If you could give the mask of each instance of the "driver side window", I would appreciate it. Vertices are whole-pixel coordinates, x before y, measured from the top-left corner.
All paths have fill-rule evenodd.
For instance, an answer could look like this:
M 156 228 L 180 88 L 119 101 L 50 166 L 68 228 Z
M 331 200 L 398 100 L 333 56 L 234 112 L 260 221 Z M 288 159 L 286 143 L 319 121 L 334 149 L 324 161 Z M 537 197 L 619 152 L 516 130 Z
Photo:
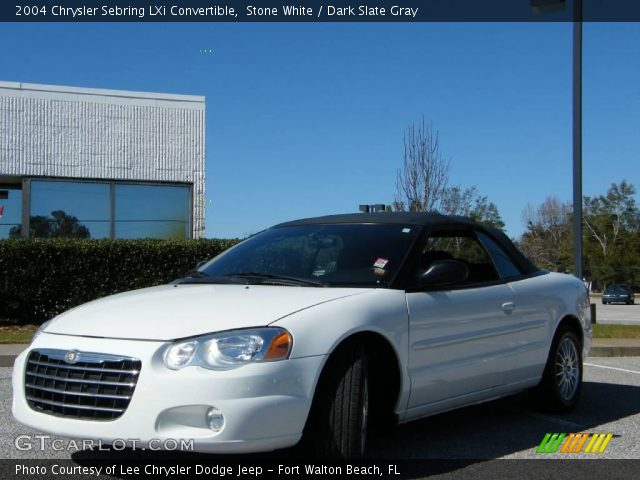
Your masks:
M 477 239 L 469 231 L 469 234 L 458 232 L 435 232 L 430 235 L 420 256 L 419 263 L 420 272 L 427 271 L 436 260 L 451 259 L 459 260 L 466 264 L 469 270 L 469 276 L 463 285 L 496 281 L 500 279 L 489 255 Z

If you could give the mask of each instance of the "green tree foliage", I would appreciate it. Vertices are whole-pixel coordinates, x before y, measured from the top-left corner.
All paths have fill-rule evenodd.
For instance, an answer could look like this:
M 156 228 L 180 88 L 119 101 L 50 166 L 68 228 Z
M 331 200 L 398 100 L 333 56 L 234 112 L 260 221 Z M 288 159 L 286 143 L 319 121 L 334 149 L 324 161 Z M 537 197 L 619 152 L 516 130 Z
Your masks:
M 150 239 L 128 240 L 98 240 L 71 238 L 0 240 L 0 318 L 26 323 L 42 322 L 68 309 L 97 298 L 120 292 L 167 283 L 186 274 L 200 261 L 210 259 L 235 244 L 238 240 L 211 239 L 189 240 L 154 240 Z
M 61 210 L 52 211 L 50 217 L 42 216 L 31 216 L 29 221 L 30 225 L 30 237 L 35 238 L 56 238 L 60 237 L 69 238 L 91 238 L 89 229 L 80 223 L 77 217 L 68 214 Z M 16 226 L 11 228 L 9 234 L 9 238 L 15 239 L 20 238 L 22 233 L 21 226 Z
M 505 225 L 495 204 L 489 201 L 487 196 L 480 195 L 476 186 L 469 187 L 464 189 L 460 186 L 453 186 L 446 189 L 443 196 L 443 202 L 442 209 L 444 214 L 466 216 L 476 221 L 500 229 L 504 229 Z
M 640 210 L 635 198 L 636 192 L 635 186 L 623 179 L 620 183 L 613 183 L 605 194 L 593 197 L 585 196 L 583 200 L 583 256 L 585 277 L 601 289 L 611 283 L 626 283 L 636 287 L 640 287 Z M 562 202 L 554 197 L 549 197 L 539 206 L 535 208 L 528 206 L 523 215 L 527 229 L 521 238 L 519 244 L 524 253 L 540 267 L 556 271 L 573 271 L 572 252 L 572 209 L 570 204 Z
M 635 197 L 636 191 L 634 186 L 623 179 L 619 184 L 612 184 L 605 195 L 594 197 L 585 197 L 583 211 L 585 263 L 585 271 L 598 281 L 599 285 L 606 285 L 610 283 L 629 283 L 640 286 L 640 239 L 639 235 L 640 213 Z

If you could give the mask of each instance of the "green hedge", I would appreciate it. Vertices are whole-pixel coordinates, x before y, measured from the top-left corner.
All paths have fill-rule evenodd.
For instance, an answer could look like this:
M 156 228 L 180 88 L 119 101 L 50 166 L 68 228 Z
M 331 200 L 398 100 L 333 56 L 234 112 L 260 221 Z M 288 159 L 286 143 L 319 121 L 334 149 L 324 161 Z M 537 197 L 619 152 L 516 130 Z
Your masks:
M 0 318 L 19 323 L 40 323 L 68 309 L 97 298 L 124 291 L 167 283 L 189 272 L 199 261 L 209 259 L 235 244 L 238 240 L 213 239 L 193 240 L 91 240 L 58 238 L 37 240 L 33 239 L 0 240 Z

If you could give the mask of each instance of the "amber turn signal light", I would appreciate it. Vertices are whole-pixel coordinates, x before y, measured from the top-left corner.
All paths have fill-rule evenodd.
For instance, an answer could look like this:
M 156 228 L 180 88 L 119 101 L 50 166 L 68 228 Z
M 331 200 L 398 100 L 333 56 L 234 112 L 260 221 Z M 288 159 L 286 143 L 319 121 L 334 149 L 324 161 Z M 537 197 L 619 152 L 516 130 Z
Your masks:
M 292 344 L 292 336 L 287 332 L 282 331 L 272 339 L 268 348 L 263 357 L 263 361 L 272 361 L 286 359 L 290 352 Z

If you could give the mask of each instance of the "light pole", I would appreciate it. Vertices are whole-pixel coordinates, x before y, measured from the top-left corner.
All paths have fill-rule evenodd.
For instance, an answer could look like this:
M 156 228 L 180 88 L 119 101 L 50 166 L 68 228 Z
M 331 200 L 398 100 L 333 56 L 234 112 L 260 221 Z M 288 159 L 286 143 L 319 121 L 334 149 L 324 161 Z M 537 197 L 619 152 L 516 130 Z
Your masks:
M 573 29 L 572 94 L 573 112 L 572 116 L 573 122 L 572 142 L 573 148 L 572 174 L 573 180 L 573 239 L 574 261 L 574 276 L 583 279 L 582 250 L 582 125 L 582 14 L 582 0 L 573 0 Z M 547 11 L 563 10 L 566 5 L 566 0 L 530 0 L 530 5 L 535 13 L 543 13 Z

